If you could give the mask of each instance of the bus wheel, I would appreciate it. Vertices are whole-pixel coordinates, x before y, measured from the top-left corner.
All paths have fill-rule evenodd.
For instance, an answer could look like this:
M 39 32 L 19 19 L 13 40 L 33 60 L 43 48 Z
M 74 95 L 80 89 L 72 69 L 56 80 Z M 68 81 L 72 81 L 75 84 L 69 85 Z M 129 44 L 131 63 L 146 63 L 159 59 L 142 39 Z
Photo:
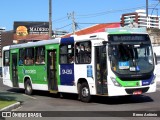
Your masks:
M 32 94 L 33 90 L 32 91 L 32 86 L 30 80 L 28 79 L 25 83 L 25 94 L 30 95 Z
M 79 90 L 80 94 L 79 92 L 80 98 L 80 100 L 83 102 L 90 102 L 91 98 L 89 87 L 87 83 L 85 82 L 83 83 L 82 83 L 80 87 L 80 92 Z

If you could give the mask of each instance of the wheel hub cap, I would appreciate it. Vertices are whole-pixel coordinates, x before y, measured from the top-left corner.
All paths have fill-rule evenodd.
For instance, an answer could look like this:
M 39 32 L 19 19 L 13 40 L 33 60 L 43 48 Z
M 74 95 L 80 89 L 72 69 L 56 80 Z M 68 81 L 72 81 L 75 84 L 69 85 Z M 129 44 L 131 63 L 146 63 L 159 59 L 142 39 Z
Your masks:
M 89 91 L 85 86 L 82 90 L 82 95 L 83 97 L 87 97 L 89 93 Z

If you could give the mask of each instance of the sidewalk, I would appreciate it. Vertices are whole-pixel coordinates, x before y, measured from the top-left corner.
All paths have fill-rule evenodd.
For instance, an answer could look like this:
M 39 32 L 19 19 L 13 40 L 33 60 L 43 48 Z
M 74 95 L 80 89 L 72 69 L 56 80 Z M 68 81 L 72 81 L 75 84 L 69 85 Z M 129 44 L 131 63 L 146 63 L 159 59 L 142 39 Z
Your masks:
M 1 111 L 12 111 L 14 109 L 18 108 L 20 106 L 20 102 L 16 102 L 16 103 L 10 105 L 1 109 L 0 110 Z
M 20 106 L 20 102 L 17 101 L 15 96 L 12 96 L 12 94 L 8 92 L 5 92 L 0 90 L 0 100 L 1 106 L 0 111 L 10 111 Z

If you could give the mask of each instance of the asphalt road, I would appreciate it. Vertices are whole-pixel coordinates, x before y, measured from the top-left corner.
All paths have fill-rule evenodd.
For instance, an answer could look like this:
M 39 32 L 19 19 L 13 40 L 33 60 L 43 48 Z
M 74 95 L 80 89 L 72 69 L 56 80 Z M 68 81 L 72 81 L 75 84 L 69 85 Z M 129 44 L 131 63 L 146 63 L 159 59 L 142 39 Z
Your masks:
M 124 112 L 125 111 L 130 111 L 134 112 L 132 114 L 137 111 L 160 111 L 160 82 L 158 82 L 157 88 L 157 92 L 149 94 L 146 94 L 138 96 L 134 96 L 129 99 L 127 99 L 119 97 L 102 97 L 98 96 L 98 97 L 93 96 L 93 101 L 90 103 L 84 103 L 80 101 L 77 100 L 77 96 L 73 94 L 68 94 L 68 96 L 62 99 L 63 98 L 57 98 L 52 94 L 47 92 L 41 91 L 35 91 L 33 95 L 29 96 L 24 94 L 24 90 L 20 89 L 10 88 L 3 85 L 2 86 L 2 81 L 0 78 L 0 95 L 8 96 L 10 99 L 14 99 L 21 102 L 21 106 L 13 111 L 64 111 L 71 111 L 68 115 L 72 115 L 72 111 L 120 111 Z M 89 117 L 86 119 L 91 120 L 91 116 L 93 120 L 98 118 L 92 117 L 97 115 L 98 116 L 103 117 L 103 115 L 114 117 L 114 115 L 110 113 L 105 112 L 107 113 L 100 112 L 102 113 L 96 113 L 92 112 L 91 114 L 87 113 Z M 58 118 L 59 120 L 60 115 L 62 115 L 66 116 L 67 113 L 57 112 L 59 113 L 50 113 L 53 114 L 59 114 Z M 73 116 L 77 114 L 81 115 L 82 113 L 82 117 L 77 119 L 82 119 L 83 115 L 83 113 L 79 112 L 81 113 L 73 113 Z M 121 119 L 125 119 L 127 120 L 131 118 L 121 116 Z M 132 120 L 137 120 L 137 117 L 132 117 Z M 72 118 L 65 117 L 66 119 L 70 120 Z M 156 117 L 152 120 L 156 119 L 160 119 Z M 145 118 L 145 120 L 149 119 L 151 118 Z M 114 113 L 117 114 L 121 114 L 121 112 L 119 113 Z M 65 118 L 60 118 L 63 120 Z M 143 119 L 142 117 L 139 119 Z

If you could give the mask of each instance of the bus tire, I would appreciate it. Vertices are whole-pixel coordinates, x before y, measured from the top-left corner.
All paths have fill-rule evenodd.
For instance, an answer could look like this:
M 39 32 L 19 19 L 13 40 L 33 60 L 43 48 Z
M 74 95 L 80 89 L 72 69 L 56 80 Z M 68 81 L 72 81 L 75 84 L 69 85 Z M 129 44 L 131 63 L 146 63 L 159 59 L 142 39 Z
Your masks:
M 87 83 L 85 82 L 83 83 L 82 83 L 80 87 L 80 89 L 79 93 L 80 91 L 79 95 L 80 99 L 82 102 L 86 102 L 87 103 L 91 101 L 91 97 L 89 87 Z
M 33 91 L 32 86 L 32 85 L 29 79 L 27 79 L 27 81 L 25 83 L 25 94 L 30 95 L 31 95 Z

